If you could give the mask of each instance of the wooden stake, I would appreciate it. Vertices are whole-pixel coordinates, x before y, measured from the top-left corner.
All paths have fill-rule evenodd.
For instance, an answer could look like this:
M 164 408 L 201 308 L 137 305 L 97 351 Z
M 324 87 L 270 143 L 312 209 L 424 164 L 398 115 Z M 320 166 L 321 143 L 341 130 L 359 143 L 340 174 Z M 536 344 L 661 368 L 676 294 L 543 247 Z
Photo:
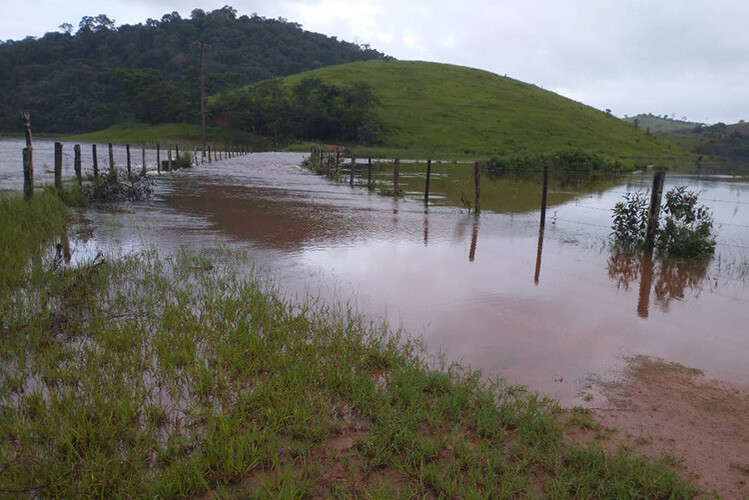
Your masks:
M 146 155 L 145 148 L 142 148 L 142 176 L 144 176 L 144 178 L 147 174 L 146 159 Z
M 108 143 L 109 162 L 110 170 L 110 174 L 114 173 L 115 171 L 114 157 L 113 150 L 113 145 L 112 143 Z
M 63 193 L 62 178 L 62 162 L 63 158 L 62 151 L 63 147 L 61 143 L 55 141 L 54 148 L 54 178 L 55 188 L 57 192 L 58 196 L 62 197 Z
M 24 190 L 26 199 L 30 199 L 33 195 L 34 186 L 33 185 L 34 181 L 33 154 L 33 145 L 29 111 L 23 110 L 22 115 L 25 131 L 26 145 L 25 152 L 23 156 L 24 160 L 24 170 L 25 188 Z M 27 186 L 27 179 L 28 181 L 28 189 Z
M 161 169 L 160 150 L 160 145 L 161 144 L 157 143 L 156 153 L 157 173 L 159 174 L 161 173 Z
M 356 165 L 356 159 L 354 155 L 352 153 L 351 162 L 350 185 L 350 186 L 354 186 L 354 181 Z
M 480 162 L 476 161 L 474 165 L 475 190 L 475 214 L 478 215 L 480 211 Z
M 31 165 L 31 154 L 28 148 L 23 148 L 22 156 L 23 158 L 24 186 L 24 196 L 26 200 L 30 200 L 33 196 L 33 169 Z
M 542 232 L 545 227 L 546 210 L 547 204 L 548 180 L 548 165 L 545 165 L 544 168 L 542 186 L 541 211 L 540 216 L 540 229 Z
M 92 164 L 94 176 L 95 180 L 99 175 L 98 163 L 97 146 L 96 144 L 92 144 L 92 155 L 93 159 Z
M 78 143 L 74 147 L 74 166 L 75 174 L 77 178 L 79 185 L 82 185 L 82 172 L 81 151 L 81 147 Z
M 370 156 L 368 159 L 367 181 L 367 185 L 370 190 L 372 187 L 372 160 Z
M 128 179 L 131 175 L 131 164 L 130 145 L 126 143 L 126 164 L 128 176 Z
M 431 168 L 432 160 L 430 159 L 428 160 L 427 161 L 427 167 L 425 185 L 425 192 L 424 201 L 425 205 L 428 205 L 429 200 L 430 184 Z
M 651 193 L 651 199 L 648 214 L 648 222 L 646 232 L 646 239 L 645 243 L 646 249 L 652 249 L 654 245 L 655 235 L 658 228 L 658 221 L 662 196 L 663 187 L 665 176 L 665 172 L 655 172 L 653 182 Z
M 394 161 L 394 171 L 393 192 L 393 196 L 396 197 L 398 196 L 399 172 L 400 168 L 400 159 L 396 158 Z

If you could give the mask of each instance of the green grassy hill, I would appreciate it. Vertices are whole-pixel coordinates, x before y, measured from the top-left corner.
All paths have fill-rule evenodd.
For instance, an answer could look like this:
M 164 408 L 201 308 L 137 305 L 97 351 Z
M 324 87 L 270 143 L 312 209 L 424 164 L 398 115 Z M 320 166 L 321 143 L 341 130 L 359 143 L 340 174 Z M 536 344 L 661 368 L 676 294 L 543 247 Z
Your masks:
M 686 154 L 675 144 L 650 136 L 618 119 L 603 112 L 530 84 L 484 71 L 445 64 L 388 60 L 379 60 L 333 66 L 286 77 L 283 82 L 292 85 L 308 77 L 339 85 L 359 80 L 370 83 L 382 104 L 377 113 L 385 128 L 383 147 L 368 148 L 368 152 L 406 155 L 510 155 L 576 149 L 600 153 L 626 160 L 653 160 L 665 157 L 681 157 Z

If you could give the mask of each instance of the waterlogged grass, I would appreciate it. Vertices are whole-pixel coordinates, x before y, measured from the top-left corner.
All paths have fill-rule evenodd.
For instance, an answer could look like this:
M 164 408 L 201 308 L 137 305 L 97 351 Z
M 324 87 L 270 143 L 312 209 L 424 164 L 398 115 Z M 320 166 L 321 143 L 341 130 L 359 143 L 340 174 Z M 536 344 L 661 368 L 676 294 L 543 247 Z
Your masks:
M 254 271 L 244 255 L 220 250 L 167 256 L 151 251 L 43 272 L 43 279 L 27 279 L 0 295 L 0 496 L 173 498 L 206 494 L 241 497 L 368 496 L 375 498 L 451 497 L 634 497 L 647 498 L 692 497 L 697 490 L 677 478 L 668 465 L 633 457 L 623 450 L 611 454 L 600 445 L 578 446 L 564 440 L 564 424 L 557 403 L 497 381 L 486 381 L 478 373 L 429 361 L 417 344 L 379 324 L 370 324 L 344 307 L 332 308 L 314 302 L 292 303 L 282 298 L 264 273 Z
M 44 247 L 52 248 L 52 241 L 64 231 L 66 218 L 70 212 L 65 204 L 52 191 L 39 191 L 27 202 L 19 195 L 0 196 L 0 289 L 12 286 L 22 277 L 28 262 L 38 258 Z M 76 189 L 76 194 L 81 191 Z

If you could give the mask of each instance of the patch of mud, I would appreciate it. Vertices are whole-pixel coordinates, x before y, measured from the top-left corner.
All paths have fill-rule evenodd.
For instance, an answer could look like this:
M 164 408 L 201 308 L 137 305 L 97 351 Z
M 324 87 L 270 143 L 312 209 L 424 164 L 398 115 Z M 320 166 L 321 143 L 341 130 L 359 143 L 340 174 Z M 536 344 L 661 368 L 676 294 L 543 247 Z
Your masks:
M 717 494 L 724 498 L 749 498 L 749 387 L 707 379 L 701 371 L 659 359 L 642 356 L 627 358 L 627 367 L 617 380 L 593 380 L 586 390 L 585 398 L 593 408 L 597 421 L 605 427 L 616 429 L 611 438 L 611 445 L 623 442 L 639 453 L 661 459 L 668 453 L 683 468 L 687 477 L 703 488 L 705 494 Z

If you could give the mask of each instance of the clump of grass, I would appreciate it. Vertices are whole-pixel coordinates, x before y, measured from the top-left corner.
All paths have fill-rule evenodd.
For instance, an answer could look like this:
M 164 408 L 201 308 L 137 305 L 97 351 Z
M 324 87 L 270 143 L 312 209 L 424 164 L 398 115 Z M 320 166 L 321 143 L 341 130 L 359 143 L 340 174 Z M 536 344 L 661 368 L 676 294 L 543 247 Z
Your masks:
M 262 497 L 337 496 L 474 497 L 520 497 L 542 495 L 561 497 L 690 497 L 697 490 L 677 478 L 668 466 L 619 452 L 613 455 L 600 447 L 565 444 L 558 403 L 452 364 L 434 368 L 414 342 L 381 324 L 369 323 L 349 309 L 314 302 L 292 303 L 281 297 L 266 275 L 255 270 L 245 255 L 221 251 L 161 256 L 154 250 L 63 268 L 30 285 L 18 286 L 3 296 L 2 310 L 14 313 L 4 317 L 0 339 L 0 493 L 52 497 L 183 497 L 214 493 L 229 496 L 248 494 Z M 335 448 L 334 439 L 349 436 L 350 446 Z

